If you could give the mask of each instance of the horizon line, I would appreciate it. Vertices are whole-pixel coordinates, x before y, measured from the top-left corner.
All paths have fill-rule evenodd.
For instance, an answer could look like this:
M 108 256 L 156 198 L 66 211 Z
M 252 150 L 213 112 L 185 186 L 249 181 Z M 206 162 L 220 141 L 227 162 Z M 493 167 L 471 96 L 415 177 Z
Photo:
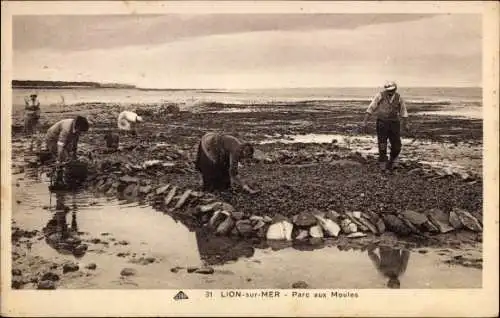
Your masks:
M 24 82 L 63 82 L 74 83 L 94 83 L 102 85 L 111 85 L 134 86 L 132 87 L 117 87 L 117 89 L 128 89 L 132 88 L 144 90 L 259 90 L 282 89 L 317 89 L 340 88 L 382 88 L 382 85 L 376 85 L 370 86 L 366 85 L 354 86 L 293 86 L 271 87 L 243 87 L 233 88 L 211 87 L 200 87 L 196 88 L 180 87 L 145 87 L 134 84 L 113 82 L 101 82 L 89 80 L 84 81 L 62 80 L 37 80 L 11 79 L 11 86 L 13 81 Z M 482 88 L 482 85 L 410 85 L 406 86 L 400 85 L 399 88 L 473 88 Z M 15 88 L 27 88 L 32 89 L 41 88 L 53 88 L 51 87 L 18 87 Z M 113 88 L 111 87 L 101 87 L 104 88 Z

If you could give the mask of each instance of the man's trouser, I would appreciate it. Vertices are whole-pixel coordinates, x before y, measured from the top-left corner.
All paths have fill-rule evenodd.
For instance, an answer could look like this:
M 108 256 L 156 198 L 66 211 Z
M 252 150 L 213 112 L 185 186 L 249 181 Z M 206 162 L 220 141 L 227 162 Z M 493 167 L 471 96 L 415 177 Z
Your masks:
M 377 119 L 377 125 L 376 127 L 378 143 L 379 153 L 379 162 L 387 162 L 387 140 L 389 140 L 391 147 L 390 156 L 390 160 L 393 161 L 397 158 L 400 153 L 402 144 L 401 145 L 400 126 L 400 120 L 391 120 Z

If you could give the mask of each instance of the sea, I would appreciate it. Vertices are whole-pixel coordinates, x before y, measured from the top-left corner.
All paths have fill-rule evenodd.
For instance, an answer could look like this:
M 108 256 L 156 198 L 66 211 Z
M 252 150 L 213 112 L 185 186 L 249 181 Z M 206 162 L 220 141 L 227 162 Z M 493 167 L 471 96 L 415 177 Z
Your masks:
M 42 105 L 67 105 L 79 103 L 104 103 L 124 105 L 131 104 L 145 104 L 176 103 L 184 109 L 209 103 L 217 103 L 231 105 L 254 105 L 305 102 L 327 103 L 333 105 L 338 105 L 351 102 L 369 102 L 374 95 L 378 92 L 379 88 L 356 87 L 312 88 L 251 89 L 232 90 L 220 89 L 205 90 L 193 89 L 165 89 L 113 88 L 47 88 L 35 89 L 13 88 L 13 109 L 24 106 L 24 97 L 36 92 Z M 446 114 L 447 107 L 452 112 L 463 116 L 475 118 L 482 118 L 482 89 L 478 87 L 461 87 L 457 88 L 445 87 L 417 87 L 413 88 L 402 88 L 398 91 L 408 102 L 418 104 L 440 105 L 440 112 Z M 443 105 L 448 106 L 443 110 Z

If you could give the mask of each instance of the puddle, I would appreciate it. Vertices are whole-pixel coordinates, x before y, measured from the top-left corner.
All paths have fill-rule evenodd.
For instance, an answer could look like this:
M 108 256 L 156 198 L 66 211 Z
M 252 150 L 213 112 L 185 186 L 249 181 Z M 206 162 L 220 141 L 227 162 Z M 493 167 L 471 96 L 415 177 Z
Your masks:
M 447 143 L 415 140 L 414 138 L 409 138 L 401 137 L 403 148 L 399 158 L 403 162 L 407 160 L 417 160 L 421 163 L 434 168 L 449 168 L 456 172 L 463 171 L 474 170 L 481 167 L 482 155 L 482 147 L 461 143 L 456 144 Z M 358 135 L 326 134 L 304 134 L 302 135 L 290 135 L 279 138 L 271 138 L 261 141 L 260 144 L 279 143 L 289 144 L 294 143 L 332 143 L 333 140 L 339 146 L 344 147 L 363 154 L 378 155 L 377 141 L 376 136 Z
M 35 178 L 37 172 L 31 170 L 30 177 L 18 175 L 13 188 L 14 201 L 13 218 L 18 226 L 26 230 L 42 230 L 52 218 L 58 201 L 70 208 L 65 216 L 68 226 L 75 228 L 90 247 L 80 259 L 68 253 L 64 254 L 48 245 L 45 240 L 34 240 L 29 254 L 56 261 L 67 260 L 75 261 L 83 265 L 93 263 L 97 264 L 97 269 L 88 275 L 73 273 L 65 275 L 58 288 L 287 288 L 297 281 L 304 281 L 312 288 L 387 288 L 390 275 L 397 276 L 401 288 L 481 288 L 482 273 L 480 269 L 446 263 L 454 253 L 463 253 L 463 251 L 426 249 L 425 253 L 418 252 L 404 253 L 399 250 L 380 248 L 372 254 L 367 251 L 342 251 L 333 246 L 309 246 L 305 248 L 284 244 L 263 248 L 253 246 L 249 241 L 210 236 L 201 230 L 191 231 L 179 221 L 166 214 L 136 203 L 126 203 L 106 197 L 95 197 L 88 193 L 49 195 L 45 178 Z M 199 266 L 204 263 L 210 265 L 215 269 L 215 273 L 208 275 L 189 273 L 184 269 L 174 272 L 169 269 L 176 267 Z M 120 279 L 120 271 L 126 267 L 136 269 L 137 275 Z M 141 257 L 150 257 L 154 261 L 145 266 L 132 261 Z M 480 247 L 472 249 L 472 253 L 481 257 Z

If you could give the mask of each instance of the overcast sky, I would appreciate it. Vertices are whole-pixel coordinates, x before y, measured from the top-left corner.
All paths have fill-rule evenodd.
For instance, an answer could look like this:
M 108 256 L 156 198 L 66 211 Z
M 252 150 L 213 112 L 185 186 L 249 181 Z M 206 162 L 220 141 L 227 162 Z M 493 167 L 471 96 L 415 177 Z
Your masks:
M 63 80 L 113 82 L 134 84 L 143 87 L 172 88 L 251 88 L 284 87 L 379 86 L 387 79 L 398 81 L 401 86 L 481 86 L 481 15 L 417 15 L 289 14 L 229 14 L 225 15 L 99 16 L 16 16 L 13 23 L 14 79 Z

